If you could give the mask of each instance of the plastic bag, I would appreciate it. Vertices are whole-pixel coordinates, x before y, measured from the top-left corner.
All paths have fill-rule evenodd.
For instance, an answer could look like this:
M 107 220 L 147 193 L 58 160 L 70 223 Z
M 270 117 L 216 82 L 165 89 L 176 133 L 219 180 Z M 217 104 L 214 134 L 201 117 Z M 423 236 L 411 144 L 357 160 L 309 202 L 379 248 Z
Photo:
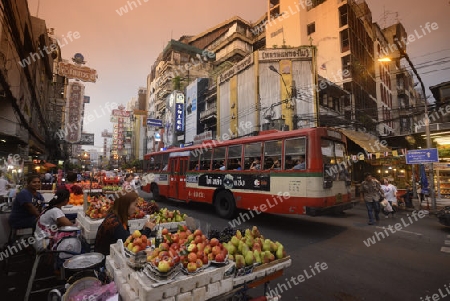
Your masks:
M 388 201 L 387 202 L 386 200 L 387 204 L 384 208 L 384 211 L 387 212 L 393 212 L 393 209 L 391 205 Z
M 386 206 L 390 204 L 389 203 L 386 199 L 382 199 L 384 200 L 380 201 L 381 206 L 386 207 Z

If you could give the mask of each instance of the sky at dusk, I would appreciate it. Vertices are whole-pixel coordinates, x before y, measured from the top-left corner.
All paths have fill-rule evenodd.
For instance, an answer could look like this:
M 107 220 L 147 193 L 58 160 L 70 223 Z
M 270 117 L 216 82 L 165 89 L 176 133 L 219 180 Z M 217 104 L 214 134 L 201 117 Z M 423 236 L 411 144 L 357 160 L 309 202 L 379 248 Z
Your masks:
M 64 59 L 69 59 L 78 52 L 83 54 L 88 67 L 96 69 L 98 73 L 97 83 L 86 83 L 85 95 L 90 96 L 91 103 L 86 105 L 86 114 L 93 112 L 97 119 L 84 125 L 84 132 L 95 133 L 95 148 L 100 150 L 103 144 L 101 134 L 104 129 L 112 130 L 106 103 L 126 104 L 132 97 L 136 97 L 140 86 L 146 86 L 146 79 L 151 67 L 158 55 L 171 38 L 176 39 L 183 35 L 196 35 L 234 16 L 239 16 L 248 21 L 256 21 L 267 11 L 267 0 L 191 0 L 187 1 L 175 0 L 156 1 L 152 0 L 133 0 L 138 6 L 127 12 L 119 14 L 121 7 L 127 6 L 128 0 L 93 1 L 89 0 L 66 1 L 56 0 L 28 0 L 31 15 L 44 19 L 48 28 L 54 28 L 62 46 L 62 55 Z M 418 31 L 428 22 L 436 22 L 439 28 L 409 44 L 407 51 L 425 84 L 427 94 L 431 94 L 428 87 L 450 80 L 450 0 L 431 0 L 427 1 L 413 0 L 366 0 L 372 11 L 373 22 L 378 22 L 381 27 L 388 26 L 398 21 L 402 22 L 408 34 Z M 70 41 L 67 37 L 70 31 L 79 33 L 79 37 Z M 93 147 L 83 147 L 88 150 Z

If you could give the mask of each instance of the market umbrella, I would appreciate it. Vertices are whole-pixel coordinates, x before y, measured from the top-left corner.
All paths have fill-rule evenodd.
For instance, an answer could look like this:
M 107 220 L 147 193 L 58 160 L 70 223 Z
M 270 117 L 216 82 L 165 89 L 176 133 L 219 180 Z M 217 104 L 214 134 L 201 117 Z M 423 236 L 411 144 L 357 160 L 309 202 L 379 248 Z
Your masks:
M 424 164 L 420 164 L 419 168 L 420 174 L 420 181 L 422 189 L 422 193 L 424 194 L 428 194 L 429 190 L 429 185 L 427 175 L 425 170 L 425 166 Z
M 52 168 L 57 167 L 57 165 L 47 162 L 42 165 L 46 168 Z

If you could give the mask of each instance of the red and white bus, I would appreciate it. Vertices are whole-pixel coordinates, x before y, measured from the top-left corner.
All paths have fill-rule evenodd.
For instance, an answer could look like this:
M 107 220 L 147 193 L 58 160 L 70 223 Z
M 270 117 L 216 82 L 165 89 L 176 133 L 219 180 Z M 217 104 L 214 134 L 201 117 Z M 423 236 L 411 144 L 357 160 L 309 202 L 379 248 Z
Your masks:
M 353 207 L 350 191 L 350 179 L 346 149 L 346 138 L 342 133 L 328 128 L 310 128 L 288 131 L 271 131 L 263 132 L 256 136 L 245 137 L 221 142 L 214 140 L 182 148 L 173 148 L 144 155 L 144 171 L 152 175 L 153 180 L 143 188 L 148 192 L 152 192 L 155 198 L 164 197 L 188 202 L 192 201 L 213 204 L 218 215 L 227 218 L 234 217 L 236 209 L 255 210 L 268 213 L 317 215 L 328 212 L 340 212 Z M 305 161 L 302 165 L 299 161 Z

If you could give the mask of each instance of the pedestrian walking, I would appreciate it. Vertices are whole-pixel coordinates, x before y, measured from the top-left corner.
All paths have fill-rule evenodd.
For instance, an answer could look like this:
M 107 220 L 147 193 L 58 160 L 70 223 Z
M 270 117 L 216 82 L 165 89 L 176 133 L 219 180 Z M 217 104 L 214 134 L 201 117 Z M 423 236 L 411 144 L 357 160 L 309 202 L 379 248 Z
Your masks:
M 389 203 L 391 206 L 393 211 L 392 212 L 388 212 L 384 210 L 383 211 L 385 215 L 386 218 L 388 218 L 390 213 L 394 219 L 397 210 L 395 209 L 398 208 L 397 193 L 397 187 L 392 184 L 388 182 L 390 181 L 386 178 L 383 179 L 383 184 L 381 185 L 381 189 L 383 190 L 385 198 Z
M 382 190 L 381 191 L 381 186 L 378 180 L 372 177 L 371 173 L 364 173 L 364 180 L 361 184 L 361 188 L 360 199 L 365 202 L 368 213 L 369 220 L 368 225 L 374 225 L 376 221 L 379 221 L 380 205 L 379 203 L 382 198 L 384 198 L 384 194 Z

